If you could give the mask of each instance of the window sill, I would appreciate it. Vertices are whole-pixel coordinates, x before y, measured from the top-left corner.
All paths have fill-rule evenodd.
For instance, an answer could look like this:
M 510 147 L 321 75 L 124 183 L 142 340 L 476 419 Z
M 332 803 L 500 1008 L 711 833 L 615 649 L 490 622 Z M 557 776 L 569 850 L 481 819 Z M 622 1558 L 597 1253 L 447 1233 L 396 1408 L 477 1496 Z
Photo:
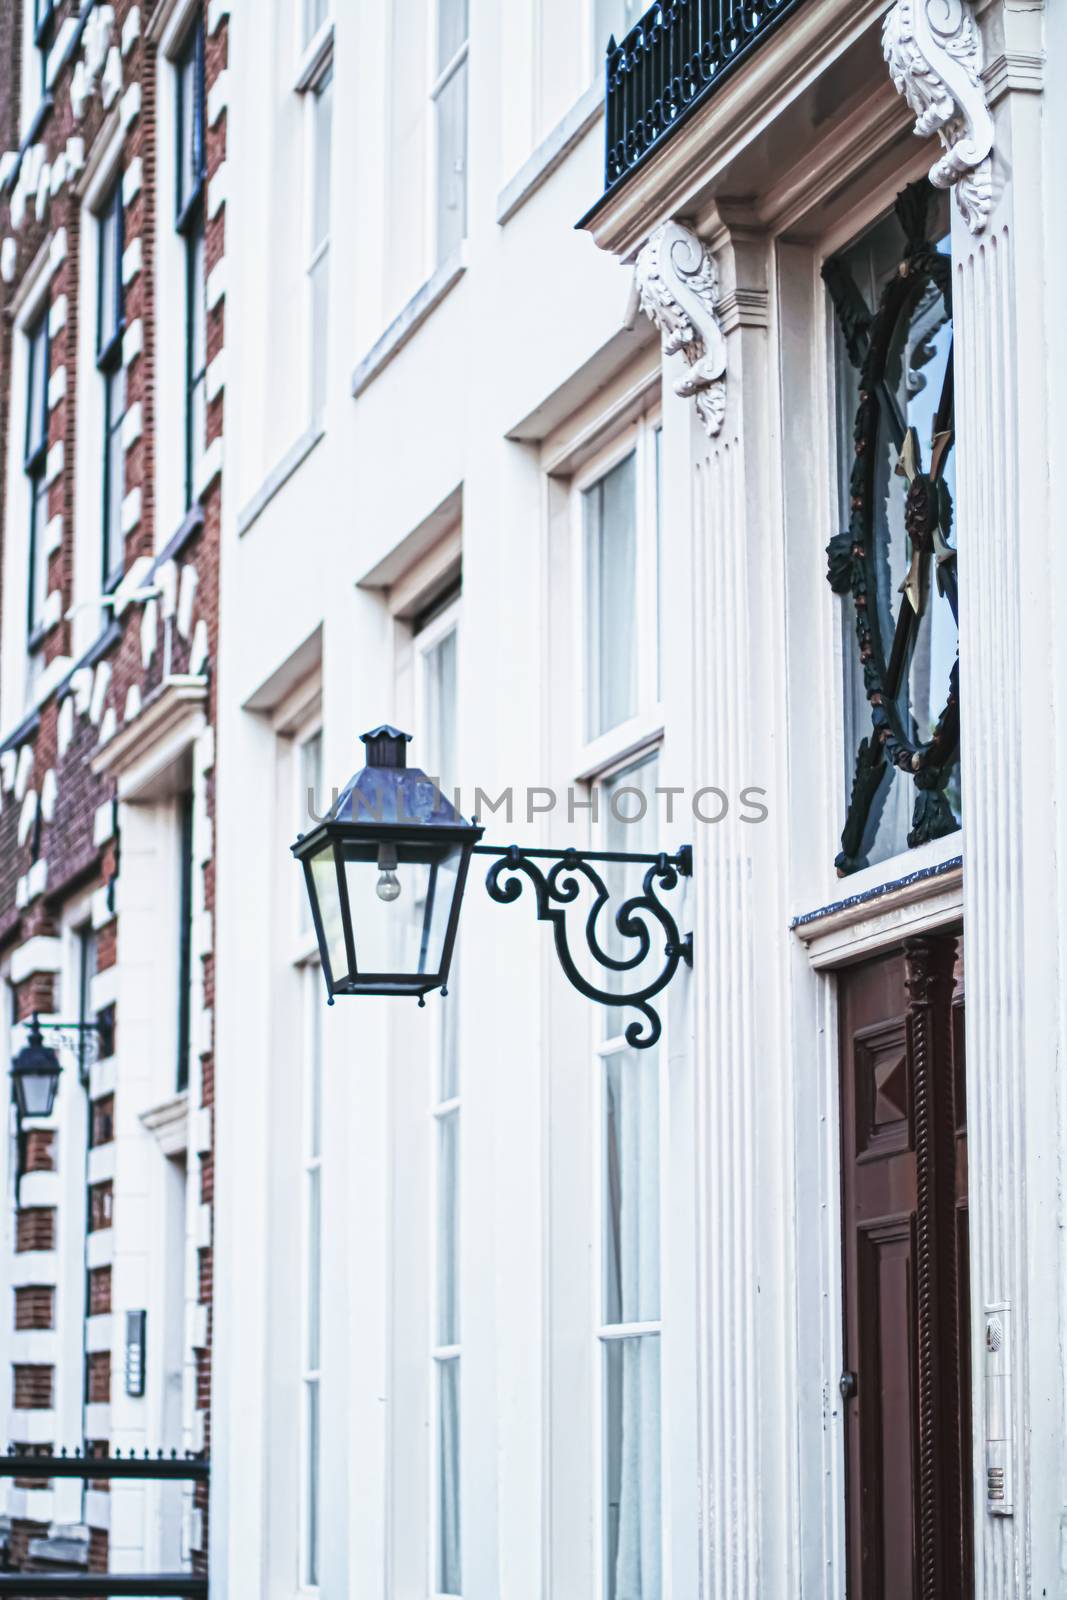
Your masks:
M 303 94 L 314 87 L 332 56 L 334 44 L 334 23 L 332 19 L 327 19 L 307 45 L 299 62 L 293 86 L 295 94 Z
M 356 367 L 352 375 L 351 390 L 353 398 L 357 398 L 398 354 L 423 323 L 448 295 L 467 270 L 466 247 L 464 243 L 420 288 Z
M 238 515 L 237 530 L 239 538 L 248 532 L 269 504 L 308 457 L 325 435 L 325 430 L 320 426 L 313 426 L 300 436 L 262 482 L 259 488 Z
M 915 853 L 919 857 L 911 871 L 861 888 L 833 903 L 794 917 L 790 927 L 806 948 L 810 962 L 818 969 L 854 961 L 902 937 L 953 924 L 962 916 L 963 846 L 960 830 Z M 898 856 L 881 866 L 905 867 L 907 858 Z M 878 869 L 870 869 L 862 878 L 869 878 Z
M 205 513 L 203 505 L 198 500 L 185 515 L 182 521 L 167 543 L 155 558 L 149 573 L 149 579 L 169 560 L 174 559 L 181 553 L 189 542 L 203 529 L 205 521 Z
M 603 114 L 604 100 L 602 85 L 598 81 L 593 83 L 563 118 L 538 146 L 508 184 L 500 192 L 497 199 L 496 218 L 498 224 L 505 225 L 538 190 Z

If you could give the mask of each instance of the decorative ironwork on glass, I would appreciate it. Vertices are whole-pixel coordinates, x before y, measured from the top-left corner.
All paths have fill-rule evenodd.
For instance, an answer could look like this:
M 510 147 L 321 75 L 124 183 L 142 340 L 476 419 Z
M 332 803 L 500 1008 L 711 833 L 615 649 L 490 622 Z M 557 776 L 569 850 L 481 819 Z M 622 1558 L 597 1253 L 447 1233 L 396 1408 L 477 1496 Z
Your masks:
M 892 218 L 871 233 L 866 249 L 868 295 L 858 284 L 859 248 L 827 261 L 823 274 L 837 312 L 846 358 L 859 375 L 853 431 L 854 457 L 848 484 L 849 526 L 828 544 L 828 580 L 837 594 L 852 594 L 859 665 L 872 727 L 856 748 L 853 784 L 836 865 L 842 876 L 892 852 L 884 823 L 909 776 L 916 791 L 906 845 L 912 848 L 957 830 L 960 816 L 957 550 L 954 540 L 954 423 L 950 252 L 934 214 L 934 190 L 925 179 L 902 192 Z M 873 310 L 867 296 L 878 289 Z
M 606 61 L 606 143 L 605 192 L 626 177 L 686 113 L 709 96 L 787 16 L 798 10 L 805 0 L 658 0 L 618 43 L 614 37 L 608 43 Z

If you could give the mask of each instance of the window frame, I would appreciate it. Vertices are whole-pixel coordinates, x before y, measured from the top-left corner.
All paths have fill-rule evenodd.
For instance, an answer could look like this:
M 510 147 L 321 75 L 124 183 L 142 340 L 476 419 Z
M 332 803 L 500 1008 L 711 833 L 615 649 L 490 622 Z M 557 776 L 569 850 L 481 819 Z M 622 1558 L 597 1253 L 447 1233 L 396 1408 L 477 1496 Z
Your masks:
M 432 0 L 428 8 L 430 23 L 429 61 L 430 65 L 428 95 L 430 107 L 428 146 L 428 177 L 427 192 L 430 211 L 428 230 L 430 265 L 431 274 L 444 266 L 465 243 L 469 233 L 469 168 L 470 134 L 469 122 L 470 90 L 468 66 L 470 39 L 470 12 L 468 0 L 465 37 L 444 65 L 439 65 L 442 0 Z M 459 240 L 446 254 L 441 245 L 441 189 L 438 166 L 440 152 L 439 105 L 441 97 L 459 72 L 464 74 L 463 222 Z
M 663 698 L 660 665 L 662 643 L 659 634 L 662 534 L 657 439 L 663 427 L 659 408 L 652 408 L 617 433 L 578 470 L 571 479 L 573 636 L 578 642 L 576 665 L 578 682 L 574 711 L 572 770 L 580 781 L 604 775 L 612 764 L 663 738 Z M 593 736 L 586 720 L 591 691 L 588 648 L 589 593 L 584 495 L 632 453 L 636 454 L 636 540 L 635 595 L 637 634 L 637 705 L 631 717 Z
M 322 1399 L 323 1224 L 323 1087 L 322 978 L 317 956 L 297 965 L 302 990 L 301 1151 L 301 1247 L 300 1388 L 299 1447 L 298 1592 L 313 1595 L 321 1593 L 322 1563 Z M 316 1360 L 311 1361 L 311 1280 L 317 1293 Z M 312 1392 L 315 1398 L 317 1460 L 313 1463 L 310 1421 Z M 313 1231 L 311 1194 L 317 1192 L 316 1226 Z M 314 1476 L 314 1496 L 310 1488 Z
M 460 1047 L 457 1033 L 454 1094 L 441 1095 L 441 1077 L 450 1019 L 458 1023 L 456 1013 L 440 1010 L 435 1021 L 429 1057 L 428 1109 L 432 1141 L 428 1201 L 430 1213 L 428 1267 L 431 1277 L 429 1300 L 429 1406 L 430 1432 L 428 1486 L 429 1495 L 427 1592 L 434 1600 L 462 1600 L 463 1505 L 462 1488 L 463 1393 L 462 1292 L 462 1088 Z M 457 1523 L 459 1534 L 460 1590 L 445 1589 L 438 1581 L 442 1533 L 441 1488 L 442 1376 L 446 1367 L 456 1370 L 458 1390 L 457 1408 L 459 1481 L 457 1485 Z M 429 655 L 451 634 L 456 639 L 457 700 L 461 642 L 462 592 L 431 608 L 423 625 L 413 622 L 411 639 L 414 674 L 414 720 L 424 747 L 427 715 L 426 665 Z M 439 1342 L 441 1229 L 440 1216 L 442 1129 L 449 1124 L 456 1128 L 454 1149 L 453 1288 L 456 1305 L 456 1342 L 447 1345 Z M 457 782 L 455 773 L 429 774 L 438 777 L 446 794 Z M 460 947 L 453 958 L 452 984 L 459 980 Z M 445 998 L 443 1006 L 457 1004 Z
M 295 87 L 304 100 L 305 148 L 304 264 L 307 344 L 308 413 L 312 427 L 319 431 L 323 426 L 329 389 L 330 360 L 329 337 L 330 259 L 333 236 L 332 185 L 336 83 L 334 56 L 334 23 L 328 6 L 325 20 L 308 42 Z M 328 90 L 330 95 L 328 140 L 325 155 L 329 178 L 325 223 L 321 238 L 315 239 L 315 203 L 323 149 L 319 136 L 322 95 Z M 315 279 L 321 267 L 325 274 L 325 298 L 324 357 L 321 373 L 317 367 Z
M 118 433 L 124 475 L 124 454 L 121 450 L 121 431 L 125 413 L 125 392 L 117 419 L 113 414 L 117 381 L 125 384 L 122 342 L 126 324 L 122 263 L 124 244 L 124 212 L 121 176 L 117 178 L 97 213 L 96 323 L 94 343 L 95 364 L 103 385 L 103 435 L 100 578 L 102 594 L 112 592 L 121 580 L 125 567 L 121 512 L 122 494 L 118 496 L 119 514 L 116 527 L 111 528 L 110 517 L 113 505 L 111 476 L 114 436 Z M 103 304 L 104 254 L 107 247 L 106 223 L 109 214 L 114 227 L 113 294 L 113 327 L 111 335 L 105 342 L 102 334 L 105 308 Z
M 187 1092 L 190 1086 L 192 1055 L 192 1019 L 194 903 L 195 896 L 194 823 L 195 799 L 193 788 L 188 788 L 177 796 L 175 805 L 178 854 L 178 927 L 177 994 L 175 1045 L 175 1089 L 177 1093 Z
M 608 1034 L 604 1015 L 605 1031 L 592 1047 L 597 1069 L 592 1167 L 594 1190 L 595 1287 L 592 1296 L 592 1331 L 596 1362 L 592 1411 L 593 1424 L 594 1506 L 594 1567 L 596 1600 L 606 1600 L 608 1576 L 607 1456 L 605 1434 L 607 1415 L 607 1346 L 629 1340 L 655 1339 L 659 1341 L 659 1439 L 660 1443 L 659 1510 L 661 1592 L 666 1593 L 667 1550 L 670 1536 L 665 1462 L 667 1457 L 663 1395 L 663 1346 L 667 1210 L 665 1203 L 669 1117 L 667 1069 L 670 1054 L 669 1015 L 663 1015 L 663 1035 L 649 1052 L 635 1056 L 639 1065 L 647 1061 L 656 1070 L 658 1230 L 658 1318 L 611 1323 L 605 1317 L 604 1288 L 607 1214 L 605 1207 L 605 1161 L 607 1141 L 607 1064 L 613 1056 L 625 1056 L 629 1049 L 624 1032 Z M 608 835 L 604 804 L 605 783 L 662 756 L 662 734 L 636 749 L 621 750 L 594 778 L 589 787 L 599 791 L 595 823 L 591 825 L 592 848 L 608 850 L 618 846 Z M 659 815 L 652 804 L 646 814 L 651 832 L 658 834 Z M 644 841 L 635 840 L 635 850 Z
M 183 421 L 184 509 L 189 512 L 197 497 L 196 470 L 206 448 L 207 305 L 206 300 L 206 199 L 207 175 L 205 81 L 205 36 L 202 16 L 197 17 L 171 59 L 175 92 L 175 228 L 183 243 L 184 326 L 183 337 Z M 193 73 L 193 129 L 186 130 L 185 73 Z M 197 444 L 195 437 L 197 393 L 202 389 L 206 436 Z M 196 294 L 201 298 L 203 338 L 202 362 L 197 363 L 196 340 Z M 192 162 L 188 167 L 185 160 L 187 132 L 191 141 Z
M 34 46 L 40 56 L 40 91 L 42 96 L 47 92 L 48 68 L 49 57 L 54 46 L 56 37 L 56 18 L 60 0 L 33 0 L 33 30 Z
M 47 462 L 49 450 L 49 408 L 48 397 L 51 357 L 51 341 L 49 325 L 50 303 L 47 299 L 38 314 L 25 328 L 27 362 L 26 371 L 26 409 L 23 446 L 23 472 L 29 492 L 29 522 L 27 556 L 26 653 L 33 658 L 38 654 L 44 639 L 43 617 L 38 616 L 37 586 L 39 577 L 44 600 L 48 592 L 48 556 L 44 549 L 44 536 L 48 521 L 48 501 Z M 42 363 L 43 377 L 40 385 L 41 413 L 37 420 L 40 427 L 40 439 L 33 437 L 34 397 L 38 360 Z M 43 562 L 40 574 L 37 562 Z

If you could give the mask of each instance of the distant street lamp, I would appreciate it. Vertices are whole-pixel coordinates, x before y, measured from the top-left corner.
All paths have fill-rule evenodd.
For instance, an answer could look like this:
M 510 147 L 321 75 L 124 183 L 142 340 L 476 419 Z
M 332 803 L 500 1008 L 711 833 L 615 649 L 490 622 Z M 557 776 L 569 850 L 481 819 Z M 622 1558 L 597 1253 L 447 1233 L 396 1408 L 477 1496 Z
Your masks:
M 302 866 L 330 1005 L 338 995 L 417 996 L 421 1006 L 430 990 L 446 988 L 471 855 L 482 854 L 497 857 L 487 876 L 487 891 L 498 904 L 518 900 L 526 877 L 534 886 L 539 920 L 552 922 L 558 957 L 570 982 L 587 997 L 605 1006 L 634 1006 L 645 1020 L 629 1024 L 625 1036 L 633 1048 L 648 1048 L 660 1037 L 661 1022 L 649 1001 L 667 985 L 681 963 L 692 964 L 692 935 L 680 937 L 675 921 L 656 893 L 673 888 L 692 872 L 692 847 L 684 845 L 675 855 L 536 849 L 480 845 L 484 828 L 465 820 L 426 773 L 406 766 L 407 734 L 385 724 L 361 736 L 367 764 L 351 778 L 326 816 L 290 847 Z M 605 950 L 597 936 L 598 917 L 612 896 L 593 862 L 645 865 L 642 893 L 625 899 L 614 916 L 617 933 L 636 942 L 629 956 L 613 956 Z M 595 895 L 584 923 L 586 945 L 594 960 L 614 976 L 610 987 L 597 988 L 577 969 L 569 945 L 565 911 L 578 900 L 584 886 Z M 643 966 L 653 949 L 653 927 L 664 934 L 664 963 L 654 978 L 633 992 L 624 990 L 625 974 Z M 546 874 L 535 863 L 540 859 L 554 862 Z
M 41 1022 L 36 1011 L 31 1017 L 28 1040 L 11 1063 L 10 1074 L 18 1124 L 18 1164 L 15 1184 L 19 1191 L 25 1170 L 27 1131 L 24 1124 L 28 1121 L 48 1118 L 52 1115 L 62 1069 L 57 1052 L 44 1041 L 44 1030 L 72 1036 L 67 1042 L 77 1041 L 83 1065 L 99 1049 L 103 1040 L 110 1040 L 111 1022 Z
M 11 1065 L 12 1088 L 20 1123 L 27 1119 L 48 1118 L 52 1113 L 62 1068 L 56 1052 L 44 1042 L 41 1026 L 35 1012 L 31 1022 L 28 1042 L 21 1049 Z

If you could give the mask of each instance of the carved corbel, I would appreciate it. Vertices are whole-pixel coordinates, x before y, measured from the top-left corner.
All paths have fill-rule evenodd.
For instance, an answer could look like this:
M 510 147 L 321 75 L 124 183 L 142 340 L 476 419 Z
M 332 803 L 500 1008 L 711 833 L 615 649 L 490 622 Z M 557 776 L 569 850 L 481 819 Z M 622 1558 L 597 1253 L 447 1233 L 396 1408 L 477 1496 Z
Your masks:
M 945 151 L 929 172 L 930 181 L 939 189 L 955 188 L 958 206 L 972 234 L 983 230 L 992 205 L 992 160 L 994 127 L 981 77 L 981 36 L 968 0 L 896 0 L 883 25 L 883 51 L 894 85 L 916 116 L 915 133 L 922 138 L 937 132 Z
M 693 397 L 707 435 L 714 438 L 722 427 L 726 404 L 726 344 L 716 315 L 719 297 L 719 279 L 715 261 L 704 242 L 690 229 L 671 220 L 655 230 L 636 259 L 635 280 L 640 307 L 660 331 L 664 358 L 681 352 L 687 369 L 673 384 L 679 397 Z

